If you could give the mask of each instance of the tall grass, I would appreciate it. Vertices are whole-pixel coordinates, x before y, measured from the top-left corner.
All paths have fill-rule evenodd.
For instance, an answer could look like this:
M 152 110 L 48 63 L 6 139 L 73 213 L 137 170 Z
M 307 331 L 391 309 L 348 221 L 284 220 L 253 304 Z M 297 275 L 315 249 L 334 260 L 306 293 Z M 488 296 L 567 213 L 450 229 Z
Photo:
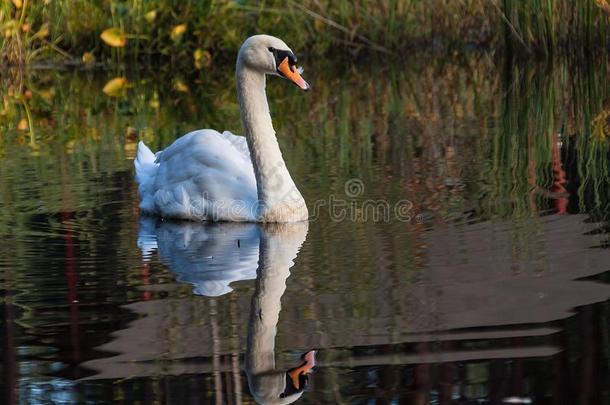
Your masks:
M 30 63 L 45 57 L 93 60 L 107 62 L 162 57 L 178 60 L 192 60 L 203 54 L 206 66 L 210 58 L 228 51 L 232 55 L 245 37 L 262 31 L 280 36 L 301 52 L 318 55 L 372 51 L 402 55 L 416 48 L 446 51 L 474 46 L 492 50 L 505 50 L 512 54 L 551 54 L 565 49 L 590 51 L 606 48 L 608 41 L 608 15 L 610 7 L 602 7 L 607 0 L 457 0 L 382 0 L 376 1 L 352 0 L 266 0 L 259 2 L 240 0 L 105 0 L 101 1 L 75 0 L 31 1 L 3 1 L 0 7 L 0 56 L 5 64 Z M 119 49 L 111 49 L 99 36 L 107 28 L 115 28 L 125 36 L 127 44 Z
M 608 13 L 610 9 L 599 6 L 607 0 L 586 0 L 574 2 L 563 0 L 502 0 L 502 7 L 498 10 L 504 22 L 504 42 L 509 50 L 517 52 L 523 50 L 545 54 L 552 54 L 560 47 L 581 53 L 582 50 L 589 52 L 608 45 Z

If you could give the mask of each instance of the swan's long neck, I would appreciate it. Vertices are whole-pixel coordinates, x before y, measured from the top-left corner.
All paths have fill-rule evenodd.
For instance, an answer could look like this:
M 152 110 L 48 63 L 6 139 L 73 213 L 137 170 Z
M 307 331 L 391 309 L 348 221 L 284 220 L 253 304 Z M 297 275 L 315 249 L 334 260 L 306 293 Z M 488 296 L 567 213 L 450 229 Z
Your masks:
M 302 199 L 286 167 L 275 135 L 265 91 L 265 74 L 247 67 L 238 59 L 236 76 L 238 96 L 242 119 L 253 165 L 255 175 L 257 182 L 257 189 L 259 204 L 259 215 L 263 215 L 267 212 L 281 206 L 285 205 L 287 201 L 298 201 L 304 206 Z M 299 220 L 304 218 L 295 218 Z

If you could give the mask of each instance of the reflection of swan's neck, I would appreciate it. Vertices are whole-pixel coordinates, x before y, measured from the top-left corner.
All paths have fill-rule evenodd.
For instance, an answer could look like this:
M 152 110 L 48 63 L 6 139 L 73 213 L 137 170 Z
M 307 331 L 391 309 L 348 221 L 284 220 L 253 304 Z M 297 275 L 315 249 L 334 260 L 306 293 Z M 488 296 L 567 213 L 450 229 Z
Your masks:
M 306 237 L 307 231 L 307 222 L 301 222 L 295 224 L 273 225 L 266 226 L 262 231 L 259 252 L 259 264 L 255 291 L 252 297 L 246 354 L 246 370 L 251 391 L 259 401 L 265 398 L 279 398 L 285 387 L 285 373 L 275 369 L 275 339 L 281 306 L 281 299 L 286 289 L 286 281 L 290 274 L 289 270 L 293 265 L 299 249 Z
M 238 59 L 236 76 L 237 84 L 237 90 L 242 119 L 257 182 L 257 191 L 262 213 L 267 209 L 274 207 L 284 199 L 292 190 L 296 190 L 294 183 L 286 167 L 275 135 L 265 91 L 265 74 L 247 67 Z
M 277 325 L 281 308 L 281 298 L 286 288 L 286 280 L 290 274 L 289 270 L 292 265 L 297 252 L 304 239 L 294 235 L 272 235 L 263 231 L 261 238 L 259 253 L 259 264 L 255 292 L 252 301 L 251 307 L 247 362 L 250 370 L 254 373 L 268 372 L 275 368 L 274 354 L 275 338 Z

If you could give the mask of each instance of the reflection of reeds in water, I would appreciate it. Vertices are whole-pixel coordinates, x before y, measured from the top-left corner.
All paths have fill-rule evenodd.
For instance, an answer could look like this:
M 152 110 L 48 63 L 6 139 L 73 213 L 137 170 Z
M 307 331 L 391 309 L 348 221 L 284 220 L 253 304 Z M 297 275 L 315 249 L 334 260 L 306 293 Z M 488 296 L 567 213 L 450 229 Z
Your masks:
M 550 211 L 554 212 L 602 210 L 609 203 L 606 190 L 609 184 L 608 171 L 608 139 L 602 125 L 607 114 L 603 101 L 608 97 L 606 73 L 604 67 L 582 69 L 584 65 L 568 66 L 564 64 L 551 64 L 546 66 L 524 67 L 509 65 L 505 70 L 502 91 L 504 95 L 499 112 L 493 143 L 489 145 L 492 165 L 488 184 L 484 173 L 481 178 L 485 195 L 483 209 L 493 215 L 513 217 L 522 217 Z
M 509 247 L 511 259 L 536 258 L 545 234 L 536 234 L 539 220 L 521 220 L 541 213 L 565 209 L 565 189 L 570 193 L 568 210 L 590 213 L 599 220 L 608 200 L 608 140 L 598 130 L 607 115 L 608 83 L 606 66 L 592 61 L 586 65 L 507 66 L 500 70 L 487 58 L 468 57 L 438 61 L 426 60 L 397 71 L 376 66 L 341 67 L 340 72 L 306 70 L 314 89 L 305 95 L 276 78 L 270 78 L 268 88 L 274 123 L 287 163 L 309 203 L 333 195 L 343 199 L 345 180 L 360 177 L 366 186 L 362 199 L 382 197 L 392 202 L 405 198 L 414 202 L 413 214 L 426 212 L 440 223 L 462 219 L 466 210 L 481 219 L 507 218 L 511 236 L 501 241 Z M 33 295 L 50 289 L 44 285 L 51 273 L 57 281 L 65 279 L 63 264 L 75 261 L 56 237 L 73 238 L 75 252 L 89 252 L 104 264 L 83 258 L 78 287 L 128 295 L 129 300 L 162 296 L 155 291 L 123 290 L 116 288 L 173 280 L 166 271 L 124 265 L 141 261 L 133 237 L 137 207 L 130 159 L 137 138 L 143 138 L 156 150 L 192 128 L 210 127 L 241 132 L 232 72 L 182 79 L 185 87 L 165 78 L 126 74 L 132 86 L 123 97 L 108 97 L 101 91 L 108 78 L 91 73 L 35 71 L 19 80 L 4 79 L 0 86 L 0 149 L 4 151 L 0 181 L 0 235 L 4 237 L 0 252 L 14 268 L 24 269 L 5 281 L 11 289 L 31 291 L 19 300 L 45 308 Z M 322 298 L 308 300 L 293 313 L 286 307 L 284 319 L 305 319 L 327 325 L 338 319 L 337 329 L 321 328 L 327 335 L 341 335 L 346 330 L 371 330 L 382 316 L 384 332 L 409 330 L 408 320 L 418 318 L 405 294 L 406 288 L 424 276 L 431 254 L 422 225 L 399 223 L 313 221 L 310 240 L 299 257 L 300 274 L 292 288 Z M 239 353 L 239 341 L 231 339 L 242 306 L 229 315 L 218 299 L 219 307 L 207 312 L 199 300 L 183 312 L 174 311 L 166 333 L 170 344 L 177 342 L 183 313 L 187 324 L 218 325 L 217 342 L 226 342 L 233 353 Z M 27 115 L 20 100 L 27 100 L 34 134 L 32 147 L 29 131 L 19 129 L 19 122 Z M 84 329 L 104 322 L 83 310 L 80 321 Z M 36 307 L 20 320 L 35 324 L 45 312 Z M 309 344 L 279 337 L 278 346 L 292 349 Z M 67 295 L 59 289 L 47 292 L 59 302 Z M 49 269 L 49 256 L 63 254 L 67 255 Z M 348 285 L 351 291 L 346 297 L 332 298 Z M 354 323 L 341 327 L 344 319 Z
M 552 84 L 552 73 L 546 67 L 531 69 L 522 69 L 516 66 L 509 66 L 506 70 L 502 91 L 505 95 L 502 100 L 492 144 L 489 145 L 492 156 L 491 174 L 488 185 L 491 198 L 485 201 L 489 205 L 485 208 L 491 213 L 503 216 L 529 216 L 545 210 L 541 200 L 552 184 L 551 178 L 553 147 L 555 140 L 556 126 L 554 122 L 555 90 Z
M 577 66 L 572 69 L 574 75 L 573 80 L 572 103 L 569 110 L 567 119 L 568 151 L 572 151 L 573 158 L 575 162 L 573 170 L 575 177 L 579 179 L 577 191 L 580 210 L 592 210 L 597 215 L 604 215 L 609 202 L 610 193 L 609 158 L 609 136 L 607 124 L 609 111 L 608 102 L 610 96 L 608 92 L 609 84 L 607 73 L 603 70 L 605 63 L 592 63 Z
M 571 193 L 570 211 L 603 208 L 608 181 L 607 128 L 607 83 L 605 67 L 592 62 L 587 65 L 554 64 L 527 66 L 507 64 L 501 72 L 486 58 L 467 57 L 450 61 L 416 64 L 400 71 L 355 65 L 349 75 L 308 73 L 316 78 L 313 92 L 304 96 L 282 82 L 270 80 L 269 91 L 274 122 L 286 156 L 296 177 L 313 179 L 309 199 L 342 192 L 345 180 L 358 177 L 366 183 L 366 196 L 389 196 L 395 200 L 408 197 L 414 204 L 414 212 L 429 212 L 439 219 L 460 216 L 471 209 L 483 216 L 524 217 L 559 209 L 556 204 L 565 204 L 566 190 Z M 240 132 L 239 112 L 235 103 L 232 74 L 182 79 L 179 87 L 172 81 L 132 76 L 126 97 L 108 97 L 100 90 L 107 79 L 88 73 L 35 72 L 19 82 L 9 79 L 0 84 L 2 90 L 0 151 L 21 150 L 18 144 L 26 144 L 31 152 L 47 156 L 58 144 L 67 153 L 89 161 L 89 167 L 104 169 L 99 161 L 109 158 L 109 150 L 120 168 L 128 168 L 138 138 L 143 138 L 155 149 L 162 148 L 184 132 L 204 126 Z M 7 166 L 24 164 L 20 160 L 8 159 Z M 14 166 L 15 174 L 24 169 Z

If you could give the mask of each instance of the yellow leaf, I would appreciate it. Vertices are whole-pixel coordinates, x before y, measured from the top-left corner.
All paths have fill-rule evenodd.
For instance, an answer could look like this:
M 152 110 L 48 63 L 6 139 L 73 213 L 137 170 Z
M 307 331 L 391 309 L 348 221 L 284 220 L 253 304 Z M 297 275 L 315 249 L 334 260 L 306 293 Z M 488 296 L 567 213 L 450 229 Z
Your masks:
M 182 36 L 186 31 L 187 25 L 185 24 L 181 24 L 173 27 L 170 34 L 171 39 L 175 41 L 180 39 Z
M 72 154 L 74 151 L 76 145 L 76 141 L 74 140 L 70 140 L 66 142 L 64 146 L 64 149 L 68 154 Z
M 93 53 L 89 52 L 85 52 L 82 56 L 82 62 L 87 65 L 95 63 L 96 59 Z
M 148 23 L 152 23 L 155 21 L 157 14 L 156 10 L 154 10 L 147 12 L 145 15 L 145 19 Z
M 45 100 L 49 102 L 50 101 L 54 98 L 55 94 L 55 92 L 54 88 L 48 88 L 50 89 L 40 90 L 39 92 L 40 96 Z
M 610 15 L 610 3 L 607 1 L 609 0 L 596 0 L 596 3 L 598 7 L 599 7 L 605 12 Z
M 117 28 L 108 28 L 102 32 L 101 36 L 100 36 L 103 41 L 110 46 L 115 47 L 124 47 L 127 43 L 127 38 L 125 33 L 121 29 Z
M 211 55 L 207 50 L 197 49 L 194 52 L 193 56 L 195 64 L 196 69 L 200 69 L 203 67 L 209 67 L 211 63 L 212 59 Z
M 21 131 L 25 131 L 29 128 L 28 121 L 24 118 L 22 118 L 19 122 L 17 128 L 17 129 Z
M 123 95 L 128 85 L 127 79 L 123 77 L 118 77 L 113 79 L 106 83 L 102 91 L 107 95 L 113 97 L 118 97 Z
M 187 93 L 189 92 L 189 88 L 188 87 L 185 83 L 180 80 L 176 79 L 174 82 L 174 87 L 177 91 L 185 93 Z
M 12 2 L 17 9 L 21 9 L 23 5 L 23 1 L 21 0 L 12 0 Z
M 42 39 L 48 36 L 49 34 L 49 25 L 50 24 L 46 23 L 41 26 L 41 27 L 32 37 L 32 39 Z
M 322 30 L 324 27 L 324 23 L 318 19 L 315 19 L 314 22 L 314 29 L 317 31 L 322 31 Z

